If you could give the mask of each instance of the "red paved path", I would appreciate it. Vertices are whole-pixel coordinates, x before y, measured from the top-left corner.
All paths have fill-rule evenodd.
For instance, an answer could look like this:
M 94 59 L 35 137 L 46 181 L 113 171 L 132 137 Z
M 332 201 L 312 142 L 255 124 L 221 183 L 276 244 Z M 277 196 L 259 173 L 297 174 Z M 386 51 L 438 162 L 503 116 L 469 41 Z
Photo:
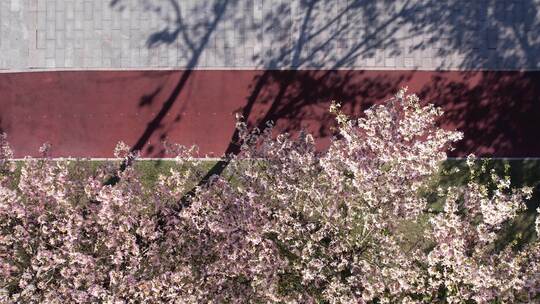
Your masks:
M 328 140 L 328 127 L 334 123 L 327 111 L 330 100 L 335 99 L 345 104 L 348 111 L 358 113 L 373 103 L 391 96 L 400 86 L 407 85 L 423 99 L 441 105 L 447 112 L 442 123 L 447 128 L 458 128 L 465 132 L 465 140 L 459 144 L 453 156 L 462 156 L 472 152 L 481 155 L 513 157 L 540 157 L 540 142 L 538 135 L 540 116 L 540 72 L 456 72 L 412 71 L 249 71 L 215 70 L 211 71 L 111 71 L 47 72 L 0 74 L 0 131 L 6 131 L 17 157 L 37 154 L 38 148 L 45 140 L 53 144 L 53 156 L 110 157 L 117 141 L 122 140 L 133 146 L 143 147 L 144 156 L 164 157 L 159 141 L 163 138 L 183 144 L 197 144 L 203 154 L 214 152 L 216 157 L 224 152 L 233 133 L 234 113 L 244 111 L 250 122 L 268 119 L 277 120 L 279 129 L 295 130 L 305 126 L 321 139 L 321 149 Z

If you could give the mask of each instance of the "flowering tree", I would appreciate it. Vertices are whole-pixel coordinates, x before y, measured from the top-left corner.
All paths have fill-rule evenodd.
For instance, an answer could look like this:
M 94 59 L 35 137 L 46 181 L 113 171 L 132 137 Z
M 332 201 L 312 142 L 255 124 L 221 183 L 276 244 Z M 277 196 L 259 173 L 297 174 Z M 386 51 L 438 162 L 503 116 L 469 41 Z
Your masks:
M 511 245 L 495 246 L 499 233 L 518 213 L 531 193 L 530 188 L 512 189 L 508 178 L 493 174 L 489 183 L 479 183 L 478 174 L 470 158 L 470 180 L 465 187 L 438 187 L 437 192 L 444 201 L 444 207 L 434 213 L 424 193 L 432 189 L 439 167 L 452 143 L 460 139 L 462 134 L 437 128 L 436 120 L 443 112 L 431 105 L 421 107 L 417 97 L 401 90 L 391 100 L 366 110 L 363 118 L 351 119 L 341 112 L 337 103 L 330 108 L 337 117 L 339 134 L 325 153 L 317 153 L 312 136 L 303 132 L 296 138 L 283 134 L 273 139 L 270 129 L 249 131 L 243 122 L 237 124 L 243 149 L 230 164 L 225 175 L 213 177 L 208 184 L 197 188 L 186 205 L 179 206 L 179 200 L 201 176 L 189 150 L 177 146 L 179 168 L 162 175 L 153 189 L 144 187 L 136 170 L 129 166 L 120 172 L 110 165 L 87 173 L 82 165 L 50 160 L 26 159 L 18 172 L 5 137 L 0 137 L 0 302 L 140 303 L 174 302 L 179 303 L 221 302 L 354 303 L 509 302 L 530 301 L 540 294 L 540 246 L 535 242 L 518 251 Z M 422 247 L 408 243 L 405 223 L 423 227 Z M 127 146 L 119 145 L 115 151 L 118 158 L 132 159 Z M 119 178 L 114 185 L 104 183 L 111 175 Z

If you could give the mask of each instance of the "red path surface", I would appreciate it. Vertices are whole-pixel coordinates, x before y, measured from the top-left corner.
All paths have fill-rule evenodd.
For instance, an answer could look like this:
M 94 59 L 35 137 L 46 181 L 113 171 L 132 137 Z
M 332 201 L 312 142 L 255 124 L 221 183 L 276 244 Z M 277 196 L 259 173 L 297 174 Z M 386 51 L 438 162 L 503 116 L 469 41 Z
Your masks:
M 370 105 L 391 96 L 401 86 L 408 85 L 411 92 L 417 92 L 422 99 L 442 106 L 446 111 L 442 124 L 448 128 L 457 128 L 465 132 L 465 138 L 457 147 L 454 156 L 463 156 L 473 152 L 479 155 L 509 157 L 540 157 L 540 142 L 538 135 L 540 116 L 540 72 L 358 71 L 267 71 L 200 70 L 196 71 L 108 71 L 44 72 L 0 74 L 0 131 L 6 132 L 17 157 L 36 154 L 43 141 L 52 143 L 52 156 L 94 157 L 110 157 L 116 143 L 120 140 L 143 150 L 143 155 L 149 157 L 165 157 L 160 141 L 165 138 L 172 142 L 198 145 L 202 154 L 220 155 L 226 150 L 234 130 L 234 112 L 243 112 L 252 124 L 269 119 L 276 121 L 280 130 L 297 130 L 304 126 L 321 139 L 321 150 L 331 134 L 329 127 L 335 124 L 327 111 L 331 99 L 341 101 L 349 112 L 359 113 Z

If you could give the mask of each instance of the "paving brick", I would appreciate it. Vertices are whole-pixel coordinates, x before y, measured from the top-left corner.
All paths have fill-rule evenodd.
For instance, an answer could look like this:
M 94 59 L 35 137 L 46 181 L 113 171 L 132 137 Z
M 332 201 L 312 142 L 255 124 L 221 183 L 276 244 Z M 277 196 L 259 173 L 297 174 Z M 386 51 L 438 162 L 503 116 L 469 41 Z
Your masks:
M 67 46 L 66 45 L 65 54 L 65 67 L 69 68 L 74 67 L 74 47 L 71 45 Z
M 69 1 L 70 2 L 66 2 L 65 9 L 66 19 L 70 19 L 70 20 L 75 18 L 75 6 L 73 2 Z
M 37 7 L 38 11 L 46 11 L 46 7 L 47 3 L 46 1 L 36 1 L 37 3 Z
M 58 11 L 56 12 L 55 21 L 55 26 L 57 30 L 61 30 L 65 28 L 65 16 L 64 11 Z
M 27 67 L 34 68 L 44 68 L 46 65 L 46 61 L 45 52 L 43 51 L 36 51 L 29 54 L 30 58 L 29 59 L 29 66 Z
M 56 31 L 55 39 L 56 43 L 56 48 L 57 50 L 66 48 L 65 47 L 65 32 L 63 31 Z
M 82 49 L 84 46 L 84 32 L 81 30 L 75 30 L 74 32 L 75 40 L 74 38 L 75 44 L 75 48 L 80 49 Z
M 84 6 L 83 10 L 84 14 L 84 19 L 87 21 L 91 21 L 93 17 L 93 10 L 92 1 L 85 0 L 84 2 Z
M 44 49 L 45 48 L 46 38 L 46 34 L 43 30 L 39 30 L 37 31 L 36 48 L 40 49 Z
M 45 55 L 46 53 L 46 58 L 53 58 L 55 57 L 55 53 L 56 49 L 55 42 L 54 40 L 47 40 L 46 43 L 46 50 Z
M 93 28 L 96 29 L 103 29 L 103 19 L 102 12 L 99 10 L 95 11 L 94 10 L 93 17 L 93 22 L 94 20 Z
M 38 28 L 45 28 L 46 26 L 46 11 L 42 10 L 43 11 L 38 11 L 37 18 L 37 24 Z
M 77 11 L 76 9 L 74 16 L 75 14 L 75 21 L 74 26 L 75 24 L 75 29 L 82 30 L 83 28 L 84 23 L 83 22 L 83 12 L 81 11 Z
M 74 24 L 72 20 L 66 20 L 65 29 L 65 38 L 68 39 L 74 39 L 75 37 L 75 31 Z
M 49 39 L 54 39 L 55 37 L 56 32 L 55 23 L 51 22 L 49 22 L 48 24 L 47 22 L 46 33 L 46 38 Z
M 50 69 L 56 68 L 56 63 L 55 58 L 46 58 L 46 62 L 45 66 L 48 68 L 52 68 Z
M 57 12 L 65 12 L 65 8 L 66 2 L 65 0 L 63 1 L 55 1 L 55 7 Z
M 53 21 L 54 23 L 56 11 L 55 9 L 56 5 L 56 1 L 54 1 L 48 0 L 46 3 L 46 17 L 47 21 Z
M 112 59 L 110 58 L 103 58 L 102 63 L 102 67 L 105 68 L 111 68 L 112 66 Z
M 57 49 L 55 53 L 55 66 L 59 68 L 61 68 L 65 67 L 65 51 L 63 50 L 59 50 Z

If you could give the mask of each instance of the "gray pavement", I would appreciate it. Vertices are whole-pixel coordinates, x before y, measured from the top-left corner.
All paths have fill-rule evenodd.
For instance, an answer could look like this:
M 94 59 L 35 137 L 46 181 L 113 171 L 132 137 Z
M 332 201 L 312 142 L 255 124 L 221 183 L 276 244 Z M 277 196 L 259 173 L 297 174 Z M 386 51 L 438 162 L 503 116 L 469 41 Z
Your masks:
M 259 69 L 263 68 L 284 69 L 411 69 L 434 70 L 443 69 L 540 70 L 540 0 L 455 0 L 451 1 L 435 0 L 373 0 L 369 1 L 337 0 L 330 1 L 290 0 L 49 0 L 0 0 L 0 69 L 5 71 L 39 69 L 150 69 L 171 68 L 212 69 Z

